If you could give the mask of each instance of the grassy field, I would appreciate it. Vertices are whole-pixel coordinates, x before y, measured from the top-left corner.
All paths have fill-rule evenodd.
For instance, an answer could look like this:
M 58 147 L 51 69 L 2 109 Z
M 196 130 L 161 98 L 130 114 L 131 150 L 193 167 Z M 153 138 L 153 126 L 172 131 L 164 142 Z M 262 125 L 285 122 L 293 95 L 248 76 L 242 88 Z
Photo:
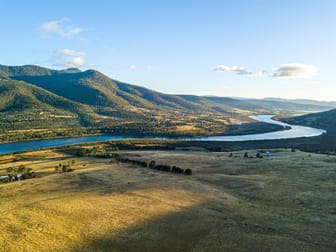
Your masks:
M 147 162 L 154 159 L 158 164 L 176 165 L 183 168 L 191 168 L 193 172 L 192 176 L 162 172 L 125 163 L 120 163 L 111 158 L 77 157 L 55 150 L 46 150 L 0 157 L 0 175 L 6 173 L 7 168 L 22 165 L 32 168 L 41 177 L 12 183 L 0 184 L 0 251 L 336 251 L 336 245 L 336 157 L 332 156 L 279 149 L 275 149 L 271 157 L 255 158 L 257 150 L 249 150 L 248 155 L 254 158 L 244 158 L 244 152 L 234 152 L 231 158 L 227 152 L 163 151 L 121 151 L 117 153 L 122 157 Z M 75 172 L 61 173 L 55 172 L 55 166 L 70 163 Z

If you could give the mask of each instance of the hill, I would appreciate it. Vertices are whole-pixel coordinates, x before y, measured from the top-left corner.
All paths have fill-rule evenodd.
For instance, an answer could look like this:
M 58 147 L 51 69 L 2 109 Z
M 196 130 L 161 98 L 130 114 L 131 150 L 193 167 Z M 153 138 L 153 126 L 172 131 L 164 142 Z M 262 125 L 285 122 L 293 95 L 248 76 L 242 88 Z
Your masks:
M 73 135 L 90 134 L 87 128 L 99 121 L 100 116 L 93 111 L 89 106 L 72 101 L 41 88 L 21 81 L 17 81 L 10 79 L 0 79 L 0 142 L 15 141 L 30 139 L 35 139 L 55 137 L 61 137 Z M 91 134 L 95 132 L 91 130 Z
M 221 97 L 205 97 L 190 95 L 169 95 L 161 93 L 142 87 L 121 82 L 110 78 L 95 70 L 89 70 L 82 72 L 77 69 L 67 69 L 58 71 L 40 67 L 28 65 L 20 67 L 0 66 L 0 72 L 4 72 L 6 76 L 12 79 L 25 81 L 41 87 L 66 98 L 89 105 L 99 107 L 102 113 L 122 108 L 128 109 L 133 108 L 138 108 L 162 111 L 165 109 L 172 109 L 196 112 L 207 111 L 234 114 L 239 114 L 237 110 L 254 111 L 298 111 L 302 110 L 309 111 L 319 111 L 333 108 L 336 104 L 314 104 L 313 101 L 301 102 L 299 106 L 297 102 L 281 100 L 262 100 L 252 99 L 244 100 Z
M 269 113 L 280 115 L 287 115 L 309 111 L 321 111 L 331 109 L 333 104 L 300 104 L 289 101 L 259 100 L 253 99 L 238 99 L 223 97 L 210 97 L 190 95 L 171 95 L 165 94 L 139 86 L 124 83 L 110 78 L 95 70 L 81 71 L 75 68 L 60 70 L 54 70 L 33 65 L 19 66 L 6 66 L 0 65 L 0 81 L 2 88 L 0 92 L 1 99 L 0 112 L 4 121 L 0 124 L 0 129 L 4 133 L 9 130 L 44 129 L 48 131 L 64 128 L 74 128 L 83 127 L 96 133 L 149 135 L 183 135 L 187 136 L 220 134 L 240 132 L 245 132 L 244 125 L 232 127 L 230 125 L 253 122 L 248 116 L 252 114 Z M 260 127 L 261 131 L 274 130 L 266 124 Z M 4 140 L 2 136 L 0 134 L 0 141 Z
M 288 122 L 288 123 L 301 125 L 308 126 L 325 129 L 329 131 L 334 129 L 336 125 L 336 109 L 318 113 L 304 115 L 296 117 L 290 118 L 285 119 L 284 121 Z
M 33 118 L 39 118 L 42 120 L 46 120 L 51 124 L 58 126 L 59 123 L 66 118 L 68 123 L 73 126 L 84 126 L 90 124 L 90 118 L 92 121 L 94 117 L 94 113 L 90 107 L 67 99 L 63 97 L 59 96 L 40 88 L 20 81 L 8 80 L 0 80 L 0 112 L 3 119 L 1 122 L 2 125 L 9 123 L 8 127 L 18 128 L 18 124 L 26 125 L 26 120 L 33 121 Z M 32 125 L 27 125 L 25 126 L 29 127 Z
M 92 150 L 84 157 L 73 156 L 67 153 L 80 147 L 71 147 L 55 150 L 47 150 L 3 156 L 0 166 L 0 176 L 6 174 L 8 169 L 23 166 L 31 169 L 39 177 L 5 184 L 0 183 L 1 211 L 3 219 L 0 223 L 0 247 L 7 251 L 162 251 L 336 251 L 336 236 L 335 160 L 335 156 L 306 153 L 298 151 L 292 152 L 288 149 L 275 149 L 272 157 L 256 158 L 257 150 L 248 150 L 248 154 L 253 158 L 244 158 L 244 151 L 235 152 L 232 158 L 227 152 L 175 151 L 128 151 L 110 152 L 111 144 L 106 144 L 83 146 L 83 150 Z M 119 157 L 148 162 L 153 159 L 158 164 L 167 164 L 192 169 L 193 174 L 189 176 L 145 168 L 135 164 L 118 162 L 112 158 L 102 158 L 101 153 L 118 153 Z M 76 171 L 63 173 L 54 170 L 61 164 L 69 164 Z

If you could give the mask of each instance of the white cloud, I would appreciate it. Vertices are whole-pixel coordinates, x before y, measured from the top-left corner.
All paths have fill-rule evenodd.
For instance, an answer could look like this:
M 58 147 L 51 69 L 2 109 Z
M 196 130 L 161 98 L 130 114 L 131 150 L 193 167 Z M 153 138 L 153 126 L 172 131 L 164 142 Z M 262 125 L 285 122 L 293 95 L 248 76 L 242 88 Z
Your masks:
M 263 69 L 259 71 L 254 73 L 248 70 L 244 67 L 230 66 L 223 65 L 219 65 L 214 68 L 214 71 L 224 72 L 228 73 L 230 72 L 234 73 L 238 75 L 244 75 L 250 77 L 267 77 L 265 76 L 280 78 L 310 78 L 316 75 L 318 70 L 317 66 L 299 63 L 290 63 L 288 64 L 284 64 L 279 67 L 272 69 L 273 73 Z
M 156 68 L 150 65 L 144 66 L 132 64 L 131 65 L 125 66 L 123 67 L 128 67 L 126 68 L 130 71 L 140 71 L 142 72 L 149 71 L 147 72 L 155 70 Z M 120 67 L 119 65 L 118 67 Z
M 258 77 L 264 77 L 268 76 L 268 71 L 266 70 L 262 70 L 258 71 L 255 75 Z
M 40 29 L 43 35 L 57 34 L 62 37 L 73 37 L 76 35 L 80 34 L 83 30 L 82 28 L 73 26 L 71 23 L 71 20 L 67 18 L 63 18 L 63 19 L 45 22 L 46 23 L 41 24 Z
M 68 56 L 81 57 L 85 57 L 86 55 L 86 53 L 78 51 L 67 49 L 63 49 L 56 51 L 61 54 L 67 55 Z
M 82 57 L 76 57 L 66 62 L 66 65 L 70 67 L 78 67 L 84 65 L 85 61 L 86 60 Z
M 82 52 L 68 49 L 60 49 L 62 50 L 58 50 L 54 51 L 54 55 L 57 57 L 57 61 L 61 61 L 60 65 L 67 67 L 79 67 L 84 65 L 85 63 L 86 52 Z
M 243 67 L 231 66 L 219 65 L 214 68 L 214 71 L 227 72 L 232 72 L 237 74 L 238 75 L 252 75 L 252 72 L 248 71 Z
M 273 68 L 273 77 L 280 78 L 310 78 L 316 75 L 318 70 L 317 66 L 312 65 L 297 63 L 290 63 L 288 64 L 284 64 L 277 68 Z

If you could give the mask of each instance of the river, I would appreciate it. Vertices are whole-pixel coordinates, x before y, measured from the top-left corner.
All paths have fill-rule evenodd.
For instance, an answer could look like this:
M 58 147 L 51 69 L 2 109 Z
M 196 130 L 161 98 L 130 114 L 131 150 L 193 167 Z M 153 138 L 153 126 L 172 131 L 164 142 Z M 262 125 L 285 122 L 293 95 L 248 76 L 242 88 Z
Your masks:
M 277 124 L 286 127 L 290 127 L 289 130 L 278 131 L 259 134 L 254 134 L 231 136 L 215 136 L 191 138 L 184 138 L 181 140 L 196 141 L 238 141 L 261 140 L 268 140 L 283 139 L 303 137 L 309 137 L 321 135 L 326 132 L 325 130 L 302 126 L 291 125 L 278 121 L 272 119 L 273 115 L 258 115 L 256 116 L 251 116 L 252 119 L 262 122 Z M 55 139 L 26 141 L 11 143 L 0 144 L 0 155 L 3 154 L 41 149 L 46 148 L 63 146 L 75 144 L 80 144 L 92 142 L 115 140 L 135 139 L 138 137 L 120 136 L 112 136 L 105 135 L 101 136 L 97 136 L 79 137 Z M 154 137 L 148 137 L 146 138 L 154 139 Z M 165 138 L 156 138 L 159 139 L 167 139 Z
M 318 136 L 327 132 L 324 130 L 310 127 L 294 125 L 292 125 L 279 121 L 271 119 L 275 115 L 258 115 L 256 116 L 251 116 L 249 117 L 257 121 L 264 122 L 279 125 L 285 127 L 290 127 L 290 130 L 284 130 L 272 132 L 257 134 L 252 134 L 232 136 L 213 136 L 196 138 L 192 140 L 209 141 L 239 141 L 262 140 L 269 140 L 284 139 L 304 137 L 309 137 Z

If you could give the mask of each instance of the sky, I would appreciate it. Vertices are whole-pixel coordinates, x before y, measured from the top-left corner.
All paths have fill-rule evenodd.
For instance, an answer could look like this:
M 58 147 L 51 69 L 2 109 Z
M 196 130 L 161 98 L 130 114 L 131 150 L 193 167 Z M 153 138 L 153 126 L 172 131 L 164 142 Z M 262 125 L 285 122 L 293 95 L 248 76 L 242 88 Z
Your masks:
M 332 0 L 189 0 L 170 0 L 154 1 L 146 0 L 44 1 L 32 0 L 28 1 L 8 0 L 0 0 L 1 11 L 0 20 L 0 65 L 20 65 L 33 64 L 55 69 L 77 67 L 83 70 L 95 68 L 114 79 L 171 94 L 187 94 L 261 98 L 265 97 L 304 98 L 320 100 L 336 100 L 335 72 L 336 48 L 336 1 Z

